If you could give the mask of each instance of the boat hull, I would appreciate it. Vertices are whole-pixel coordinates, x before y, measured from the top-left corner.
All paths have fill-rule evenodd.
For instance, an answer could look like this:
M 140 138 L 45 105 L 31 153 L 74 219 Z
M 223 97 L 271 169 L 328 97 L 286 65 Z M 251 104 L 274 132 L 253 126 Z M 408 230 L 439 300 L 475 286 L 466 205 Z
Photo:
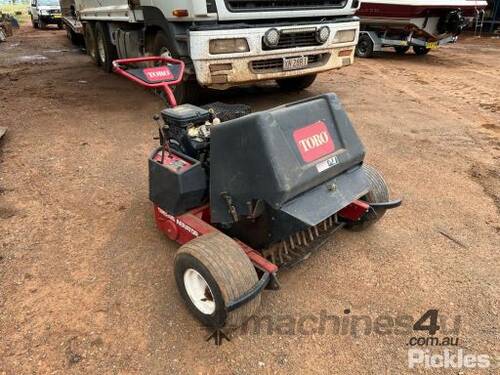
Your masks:
M 394 33 L 398 32 L 403 33 L 412 33 L 417 36 L 426 37 L 432 40 L 438 40 L 449 36 L 459 34 L 454 32 L 440 32 L 438 27 L 440 19 L 444 18 L 450 12 L 460 9 L 463 16 L 469 22 L 476 15 L 478 11 L 485 8 L 487 4 L 485 1 L 466 0 L 448 1 L 444 0 L 431 2 L 427 0 L 413 1 L 405 2 L 401 0 L 370 0 L 366 1 L 362 1 L 361 6 L 356 15 L 360 17 L 361 27 L 362 30 L 379 30 Z

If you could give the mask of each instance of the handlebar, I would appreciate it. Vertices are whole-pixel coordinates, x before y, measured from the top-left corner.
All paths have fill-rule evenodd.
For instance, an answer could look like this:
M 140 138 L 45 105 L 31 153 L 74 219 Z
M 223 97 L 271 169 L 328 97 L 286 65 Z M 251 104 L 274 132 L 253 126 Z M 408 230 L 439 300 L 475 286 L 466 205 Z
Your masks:
M 182 81 L 185 67 L 184 61 L 168 57 L 158 56 L 148 56 L 144 57 L 128 58 L 114 60 L 112 64 L 115 72 L 140 85 L 147 88 L 162 88 L 167 96 L 169 104 L 173 107 L 177 105 L 175 97 L 170 86 L 178 84 Z M 156 67 L 159 68 L 163 66 L 166 67 L 169 74 L 173 74 L 173 79 L 166 78 L 157 82 L 148 81 L 146 69 L 151 69 L 153 68 L 133 69 L 126 69 L 125 67 L 131 64 L 140 63 L 143 62 L 161 62 L 166 64 Z M 179 66 L 179 70 L 175 74 L 171 72 L 170 67 L 167 65 Z M 166 73 L 164 70 L 162 74 Z

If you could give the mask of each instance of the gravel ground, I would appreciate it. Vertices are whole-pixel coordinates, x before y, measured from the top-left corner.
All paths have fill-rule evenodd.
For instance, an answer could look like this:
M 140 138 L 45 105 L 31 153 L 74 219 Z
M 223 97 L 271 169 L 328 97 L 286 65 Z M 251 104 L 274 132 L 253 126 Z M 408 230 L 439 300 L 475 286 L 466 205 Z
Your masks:
M 423 367 L 408 369 L 408 339 L 427 334 L 410 330 L 413 322 L 429 309 L 439 309 L 442 327 L 436 337 L 454 336 L 465 353 L 499 355 L 500 109 L 500 40 L 463 38 L 459 43 L 420 57 L 410 54 L 401 57 L 389 52 L 368 60 L 357 59 L 352 67 L 320 75 L 313 87 L 299 94 L 284 94 L 272 85 L 233 90 L 207 99 L 250 104 L 256 110 L 325 92 L 337 92 L 367 149 L 367 161 L 380 169 L 390 183 L 392 196 L 405 198 L 402 208 L 389 212 L 379 224 L 362 233 L 340 232 L 320 251 L 303 264 L 280 274 L 282 289 L 278 292 L 265 291 L 257 318 L 264 322 L 259 334 L 252 328 L 230 334 L 231 341 L 219 347 L 205 341 L 209 333 L 189 315 L 177 292 L 172 274 L 173 259 L 177 246 L 156 230 L 147 191 L 146 157 L 156 142 L 152 115 L 163 107 L 159 99 L 120 77 L 100 71 L 65 39 L 64 31 L 23 29 L 0 47 L 0 126 L 10 127 L 0 144 L 0 374 L 144 373 L 249 374 L 329 373 L 341 374 L 430 372 Z M 385 316 L 386 321 L 408 319 L 402 329 L 366 330 Z M 338 317 L 347 328 L 335 332 L 332 315 Z M 463 370 L 467 373 L 497 373 L 498 368 Z M 354 318 L 363 320 L 357 334 L 351 334 Z M 456 374 L 458 369 L 433 369 L 433 373 Z M 443 347 L 422 347 L 432 353 L 443 353 Z M 304 330 L 291 325 L 302 320 Z M 323 330 L 316 322 L 327 322 Z

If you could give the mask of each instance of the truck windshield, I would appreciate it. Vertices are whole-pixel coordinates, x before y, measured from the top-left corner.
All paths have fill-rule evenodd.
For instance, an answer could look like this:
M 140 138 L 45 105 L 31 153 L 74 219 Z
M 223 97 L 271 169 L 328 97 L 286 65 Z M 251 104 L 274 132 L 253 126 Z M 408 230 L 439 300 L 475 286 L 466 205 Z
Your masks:
M 38 0 L 37 4 L 39 5 L 37 6 L 59 6 L 59 0 Z

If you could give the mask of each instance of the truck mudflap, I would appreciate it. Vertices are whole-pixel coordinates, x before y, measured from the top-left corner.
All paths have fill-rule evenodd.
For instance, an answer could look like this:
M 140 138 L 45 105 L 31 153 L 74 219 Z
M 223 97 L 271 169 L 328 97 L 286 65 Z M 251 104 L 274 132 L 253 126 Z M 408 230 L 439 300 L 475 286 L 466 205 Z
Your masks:
M 314 226 L 350 204 L 352 202 L 368 193 L 369 189 L 369 185 L 362 168 L 358 166 L 302 194 L 296 198 L 282 206 L 281 210 L 309 226 Z

